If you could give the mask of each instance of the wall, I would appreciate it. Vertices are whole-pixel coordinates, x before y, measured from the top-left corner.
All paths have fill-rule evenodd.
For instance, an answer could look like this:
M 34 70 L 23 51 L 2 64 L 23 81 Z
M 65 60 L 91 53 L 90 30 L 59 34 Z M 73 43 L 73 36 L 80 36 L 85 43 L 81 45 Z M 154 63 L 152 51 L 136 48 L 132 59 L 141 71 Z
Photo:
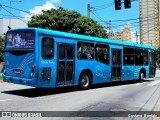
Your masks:
M 12 19 L 4 18 L 0 18 L 0 27 L 1 25 L 0 30 L 0 34 L 1 36 L 4 32 L 5 34 L 8 29 L 8 25 L 9 26 L 12 28 L 20 28 L 29 27 L 27 25 L 27 21 L 25 24 L 25 21 L 22 21 L 18 19 Z

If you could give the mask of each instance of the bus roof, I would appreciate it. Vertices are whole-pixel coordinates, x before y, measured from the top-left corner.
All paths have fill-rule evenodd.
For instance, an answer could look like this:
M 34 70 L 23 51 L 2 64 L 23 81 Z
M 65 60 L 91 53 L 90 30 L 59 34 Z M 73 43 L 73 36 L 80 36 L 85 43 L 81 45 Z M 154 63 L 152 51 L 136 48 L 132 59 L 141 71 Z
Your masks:
M 107 43 L 112 44 L 122 45 L 125 46 L 138 47 L 142 48 L 155 49 L 154 47 L 142 44 L 136 44 L 132 42 L 125 42 L 118 40 L 114 40 L 103 38 L 101 38 L 89 36 L 84 35 L 76 34 L 65 32 L 58 31 L 45 29 L 39 28 L 34 28 L 30 27 L 32 28 L 28 27 L 30 28 L 22 28 L 12 29 L 8 31 L 17 30 L 28 30 L 26 29 L 31 30 L 35 30 L 39 32 L 39 34 L 53 35 L 56 36 L 71 38 L 82 40 L 92 41 L 99 42 Z

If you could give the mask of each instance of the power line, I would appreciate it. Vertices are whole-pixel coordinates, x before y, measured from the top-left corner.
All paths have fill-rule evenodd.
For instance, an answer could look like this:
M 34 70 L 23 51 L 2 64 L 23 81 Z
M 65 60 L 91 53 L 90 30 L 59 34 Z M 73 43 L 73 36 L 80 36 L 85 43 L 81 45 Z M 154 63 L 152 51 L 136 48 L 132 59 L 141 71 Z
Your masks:
M 103 20 L 100 16 L 96 14 L 92 11 L 91 12 L 92 14 L 100 20 L 103 21 Z
M 136 29 L 136 25 L 138 27 L 142 20 L 143 22 L 147 21 L 145 22 L 155 19 L 153 18 L 157 18 L 155 16 L 151 17 L 151 16 L 147 17 L 144 17 L 140 19 L 140 20 L 135 22 L 131 22 L 129 21 L 130 19 L 123 21 L 120 22 L 124 22 L 128 21 L 130 25 L 131 24 L 133 26 L 133 24 Z M 115 23 L 115 21 L 113 27 L 112 25 L 113 28 L 122 27 L 126 25 L 126 23 L 117 25 L 114 25 L 118 22 Z M 109 25 L 109 21 L 97 21 L 100 22 L 104 22 L 105 24 L 108 23 Z M 134 19 L 134 20 L 138 20 L 140 18 L 136 19 L 138 18 Z M 149 19 L 148 20 L 148 18 L 149 18 Z M 133 19 L 132 18 L 132 20 L 133 20 Z M 118 19 L 118 21 L 119 21 L 119 20 Z M 132 28 L 133 28 L 134 27 L 132 27 Z
M 3 9 L 5 7 L 19 11 L 24 12 L 29 14 L 33 14 L 34 16 L 34 14 L 27 11 L 15 8 L 2 4 L 0 4 L 1 7 L 2 5 Z M 4 6 L 4 7 L 3 8 L 3 6 Z
M 101 3 L 97 3 L 99 4 L 95 3 L 92 3 L 91 5 L 96 7 L 97 6 L 101 6 L 105 4 L 110 4 L 108 2 L 105 2 Z
M 101 5 L 93 6 L 91 7 L 93 10 L 94 11 L 105 9 L 110 7 L 114 5 L 114 2 L 109 2 L 111 3 L 105 3 L 104 5 L 104 3 Z M 139 0 L 131 0 L 132 2 L 137 1 Z M 123 3 L 125 2 L 120 2 Z
M 150 32 L 151 31 L 152 31 L 157 28 L 156 26 L 152 28 L 145 32 L 139 35 L 142 36 Z M 135 38 L 134 36 L 133 39 Z M 159 26 L 160 26 L 160 25 L 159 24 Z
M 107 4 L 106 4 L 93 7 L 94 6 L 91 7 L 93 11 L 95 11 L 105 9 L 110 7 L 114 5 L 114 3 L 112 2 Z
M 12 15 L 0 14 L 2 16 L 12 17 L 25 18 L 31 18 L 29 17 L 25 17 L 19 16 L 13 15 L 15 16 Z
M 120 20 L 112 20 L 112 22 L 123 22 L 136 20 L 141 20 L 139 21 L 149 18 L 151 18 L 148 20 L 155 18 L 159 18 L 154 16 L 151 17 L 150 15 L 149 17 L 137 18 L 128 19 Z M 99 22 L 110 22 L 108 21 L 96 21 Z M 153 17 L 153 18 L 152 18 L 152 17 Z
M 9 13 L 18 19 L 27 24 L 27 22 L 23 20 L 18 17 L 17 17 L 13 14 L 7 10 L 2 6 L 2 7 L 5 11 Z
M 122 24 L 116 25 L 113 25 L 113 27 L 118 27 L 126 25 L 126 23 Z M 140 24 L 140 22 L 138 21 L 136 22 L 130 22 L 129 24 L 133 25 L 134 24 Z M 143 20 L 143 22 L 147 21 L 146 22 L 150 20 Z M 154 18 L 149 18 L 152 19 Z

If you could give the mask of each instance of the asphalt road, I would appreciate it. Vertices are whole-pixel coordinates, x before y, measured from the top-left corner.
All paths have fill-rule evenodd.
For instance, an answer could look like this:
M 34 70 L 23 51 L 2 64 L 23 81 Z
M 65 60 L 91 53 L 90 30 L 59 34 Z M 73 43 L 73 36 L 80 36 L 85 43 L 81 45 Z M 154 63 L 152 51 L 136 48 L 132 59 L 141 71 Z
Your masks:
M 77 87 L 71 87 L 51 89 L 38 89 L 31 87 L 9 83 L 0 83 L 0 111 L 113 111 L 111 112 L 118 111 L 136 111 L 136 115 L 141 111 L 160 111 L 160 71 L 158 71 L 156 76 L 158 77 L 146 80 L 142 83 L 134 82 L 124 82 L 118 83 L 102 84 L 94 86 L 90 89 L 85 91 L 81 90 Z M 141 119 L 148 120 L 157 119 L 156 116 L 149 117 L 145 118 L 134 116 L 129 116 L 124 118 L 112 117 L 106 118 L 111 120 L 128 119 Z M 107 119 L 103 117 L 95 118 L 97 117 L 81 117 L 74 118 L 76 117 L 68 118 L 69 119 Z M 48 117 L 42 119 L 50 120 L 54 118 Z M 56 117 L 56 119 L 67 119 L 60 117 Z M 93 114 L 96 116 L 96 113 L 91 113 Z M 32 118 L 35 119 L 40 119 L 38 118 Z

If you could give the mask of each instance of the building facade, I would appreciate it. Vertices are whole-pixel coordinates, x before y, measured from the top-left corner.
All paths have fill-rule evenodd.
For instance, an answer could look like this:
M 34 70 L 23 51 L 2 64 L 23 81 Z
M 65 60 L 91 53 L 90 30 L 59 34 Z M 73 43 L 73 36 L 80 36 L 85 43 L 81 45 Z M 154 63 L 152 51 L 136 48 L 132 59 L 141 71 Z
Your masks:
M 140 14 L 140 43 L 150 45 L 155 47 L 158 48 L 160 47 L 159 32 L 159 0 L 139 0 Z
M 123 28 L 121 32 L 112 32 L 111 35 L 110 39 L 116 40 L 127 41 L 131 41 L 131 31 L 130 26 L 127 26 Z
M 0 35 L 4 35 L 2 34 L 6 33 L 7 29 L 8 31 L 8 26 L 10 26 L 12 28 L 20 28 L 27 27 L 27 23 L 26 23 L 23 21 L 19 19 L 14 19 L 4 18 L 0 18 Z

